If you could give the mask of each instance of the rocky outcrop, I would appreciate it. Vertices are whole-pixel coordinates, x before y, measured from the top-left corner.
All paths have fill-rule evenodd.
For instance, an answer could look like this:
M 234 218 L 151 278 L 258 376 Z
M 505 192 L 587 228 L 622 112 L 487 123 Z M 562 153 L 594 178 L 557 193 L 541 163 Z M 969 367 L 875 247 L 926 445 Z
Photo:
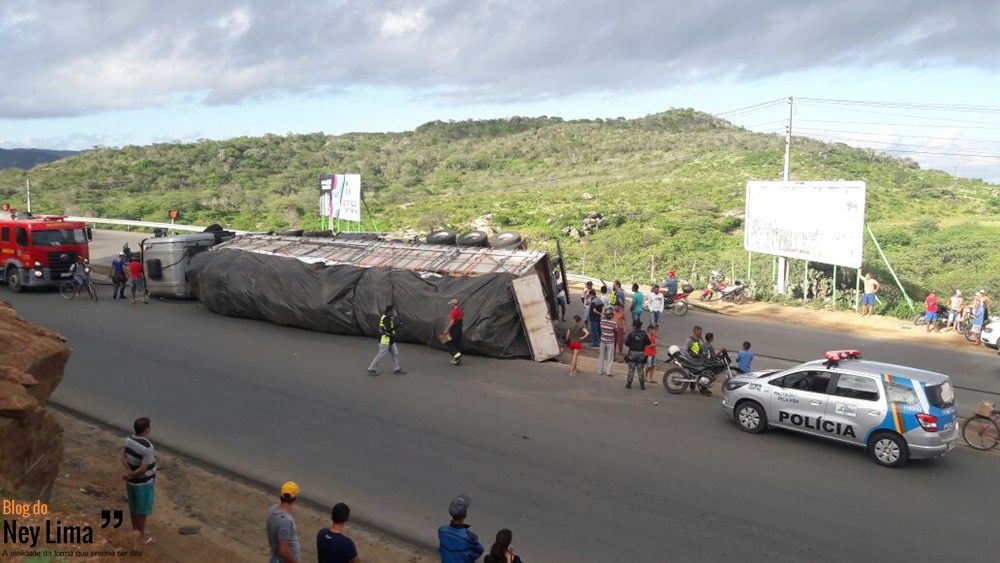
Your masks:
M 64 338 L 56 333 L 33 325 L 17 315 L 9 304 L 0 301 L 0 495 L 19 499 L 47 501 L 63 455 L 62 430 L 54 415 L 44 407 L 62 379 L 64 368 L 70 354 Z

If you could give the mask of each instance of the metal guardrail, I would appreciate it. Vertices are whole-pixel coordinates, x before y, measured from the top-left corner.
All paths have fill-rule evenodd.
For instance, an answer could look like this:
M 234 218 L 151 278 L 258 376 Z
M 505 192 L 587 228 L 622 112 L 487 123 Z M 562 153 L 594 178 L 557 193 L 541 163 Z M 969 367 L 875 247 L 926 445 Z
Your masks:
M 90 224 L 99 224 L 140 227 L 151 228 L 151 229 L 160 228 L 177 231 L 200 232 L 204 232 L 206 227 L 200 226 L 175 224 L 171 223 L 153 222 L 129 220 L 86 217 L 75 217 L 71 216 L 66 218 L 67 220 L 84 222 Z M 249 231 L 245 231 L 226 229 L 237 234 L 244 234 Z

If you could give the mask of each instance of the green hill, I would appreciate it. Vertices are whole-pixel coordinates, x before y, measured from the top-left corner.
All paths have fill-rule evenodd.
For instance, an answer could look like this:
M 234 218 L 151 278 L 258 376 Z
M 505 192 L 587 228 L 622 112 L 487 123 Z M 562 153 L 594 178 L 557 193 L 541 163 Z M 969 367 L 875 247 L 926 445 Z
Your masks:
M 320 228 L 317 212 L 318 174 L 331 172 L 361 173 L 365 199 L 381 230 L 429 230 L 443 226 L 463 230 L 480 223 L 524 233 L 532 247 L 551 248 L 561 240 L 570 271 L 648 282 L 653 259 L 660 277 L 668 267 L 703 279 L 711 268 L 746 278 L 748 254 L 742 250 L 742 216 L 745 181 L 753 179 L 771 180 L 781 178 L 784 138 L 749 132 L 719 119 L 685 108 L 634 119 L 565 120 L 550 117 L 426 123 L 411 132 L 387 134 L 293 135 L 95 149 L 30 172 L 33 199 L 37 210 L 164 221 L 168 209 L 181 209 L 184 223 L 217 223 L 244 229 Z M 997 287 L 1000 196 L 990 195 L 994 187 L 981 181 L 955 178 L 943 172 L 923 170 L 912 160 L 893 158 L 876 152 L 795 137 L 792 159 L 793 180 L 862 179 L 868 182 L 868 219 L 901 277 L 919 300 L 928 289 Z M 0 171 L 0 199 L 18 200 L 26 171 Z M 583 232 L 583 221 L 592 211 L 605 215 L 607 225 L 578 241 L 562 232 L 569 225 Z M 768 287 L 772 278 L 771 259 L 757 255 L 752 278 Z M 866 264 L 885 282 L 891 282 L 873 247 L 866 250 Z M 791 279 L 801 283 L 803 263 L 793 263 Z

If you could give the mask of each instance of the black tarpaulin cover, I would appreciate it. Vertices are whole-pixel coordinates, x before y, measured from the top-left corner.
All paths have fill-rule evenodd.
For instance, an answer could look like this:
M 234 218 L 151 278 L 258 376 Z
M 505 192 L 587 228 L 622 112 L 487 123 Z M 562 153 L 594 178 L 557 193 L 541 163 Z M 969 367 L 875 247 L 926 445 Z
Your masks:
M 454 298 L 459 300 L 464 313 L 464 352 L 499 358 L 530 358 L 530 350 L 510 286 L 511 276 L 505 273 L 490 274 L 473 277 L 456 277 L 381 268 L 364 268 L 348 265 L 309 264 L 294 258 L 223 249 L 195 254 L 188 269 L 194 293 L 208 309 L 218 314 L 270 321 L 277 324 L 339 334 L 377 336 L 379 319 L 386 306 L 392 304 L 396 309 L 401 325 L 397 333 L 397 341 L 426 344 L 441 349 L 437 336 L 447 325 L 451 308 L 447 303 Z

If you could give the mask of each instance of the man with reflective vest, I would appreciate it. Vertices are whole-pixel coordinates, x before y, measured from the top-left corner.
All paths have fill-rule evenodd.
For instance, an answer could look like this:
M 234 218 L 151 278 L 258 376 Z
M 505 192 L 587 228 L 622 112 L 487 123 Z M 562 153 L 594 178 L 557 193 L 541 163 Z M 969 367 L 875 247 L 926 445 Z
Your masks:
M 396 318 L 396 314 L 393 306 L 389 305 L 385 309 L 379 323 L 379 328 L 380 338 L 378 351 L 367 371 L 369 375 L 375 376 L 379 375 L 375 368 L 386 355 L 391 355 L 393 362 L 393 374 L 400 375 L 407 373 L 400 369 L 397 348 L 395 342 L 395 332 L 397 327 Z

